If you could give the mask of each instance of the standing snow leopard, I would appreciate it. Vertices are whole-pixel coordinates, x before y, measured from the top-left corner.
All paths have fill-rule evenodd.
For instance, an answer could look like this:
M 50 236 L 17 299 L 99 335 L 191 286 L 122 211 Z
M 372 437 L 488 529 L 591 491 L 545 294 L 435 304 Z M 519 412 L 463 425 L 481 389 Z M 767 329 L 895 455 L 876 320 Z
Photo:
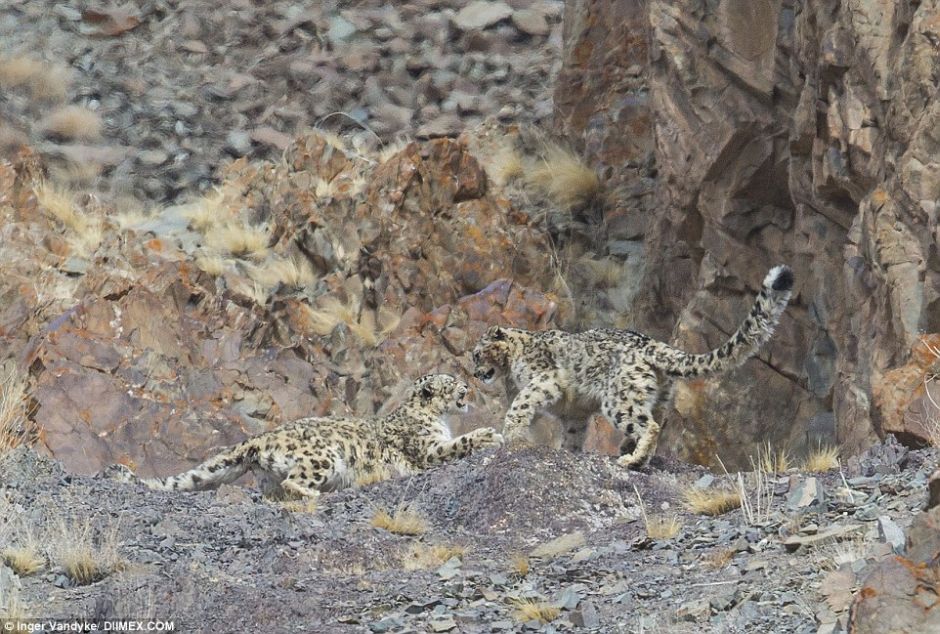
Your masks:
M 675 378 L 690 378 L 727 371 L 741 365 L 769 340 L 790 298 L 794 280 L 792 270 L 786 266 L 777 266 L 770 270 L 747 318 L 723 345 L 705 354 L 689 353 L 630 330 L 594 329 L 579 333 L 569 333 L 557 330 L 535 332 L 519 329 L 496 326 L 489 329 L 474 348 L 475 377 L 489 384 L 500 374 L 507 375 L 519 389 L 505 417 L 502 433 L 508 441 L 517 440 L 524 435 L 538 410 L 556 403 L 568 392 L 598 402 L 601 411 L 625 436 L 620 448 L 619 464 L 626 467 L 640 467 L 655 450 L 660 427 L 653 417 L 653 408 L 666 396 Z

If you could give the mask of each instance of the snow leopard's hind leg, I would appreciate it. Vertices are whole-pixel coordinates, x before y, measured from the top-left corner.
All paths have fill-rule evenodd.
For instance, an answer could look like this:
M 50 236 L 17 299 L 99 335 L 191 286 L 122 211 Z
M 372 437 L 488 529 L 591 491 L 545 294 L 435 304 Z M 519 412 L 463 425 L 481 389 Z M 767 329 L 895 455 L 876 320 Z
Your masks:
M 655 450 L 661 426 L 654 419 L 653 410 L 658 400 L 660 389 L 658 378 L 652 367 L 648 364 L 635 362 L 620 366 L 609 379 L 608 389 L 601 402 L 602 413 L 625 435 L 620 448 L 619 465 L 630 468 L 640 467 L 649 459 Z

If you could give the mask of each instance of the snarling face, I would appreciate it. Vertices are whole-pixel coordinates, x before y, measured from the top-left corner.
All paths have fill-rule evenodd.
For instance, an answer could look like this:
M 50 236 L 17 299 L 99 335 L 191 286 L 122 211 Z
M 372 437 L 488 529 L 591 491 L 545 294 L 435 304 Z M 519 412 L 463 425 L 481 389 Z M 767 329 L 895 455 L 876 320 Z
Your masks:
M 475 347 L 472 354 L 474 365 L 474 376 L 486 383 L 490 383 L 509 367 L 512 355 L 515 349 L 515 343 L 513 337 L 513 332 L 509 329 L 498 326 L 494 326 L 487 330 Z
M 413 387 L 413 397 L 421 407 L 440 412 L 453 411 L 467 411 L 468 407 L 465 401 L 469 388 L 465 382 L 447 374 L 428 374 L 416 380 Z

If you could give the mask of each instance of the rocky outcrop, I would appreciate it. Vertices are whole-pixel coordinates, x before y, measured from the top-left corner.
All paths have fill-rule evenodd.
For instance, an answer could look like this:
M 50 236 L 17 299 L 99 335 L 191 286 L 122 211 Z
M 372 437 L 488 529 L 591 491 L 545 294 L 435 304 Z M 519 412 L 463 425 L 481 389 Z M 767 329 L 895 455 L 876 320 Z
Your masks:
M 335 413 L 370 415 L 398 395 L 415 375 L 434 370 L 470 376 L 468 350 L 492 322 L 531 328 L 551 327 L 556 303 L 537 289 L 548 288 L 545 235 L 489 191 L 486 175 L 463 142 L 446 139 L 408 145 L 385 160 L 360 156 L 315 133 L 297 140 L 278 163 L 237 161 L 227 168 L 213 214 L 226 219 L 221 223 L 172 206 L 155 216 L 118 221 L 112 209 L 82 211 L 101 221 L 110 237 L 89 254 L 54 242 L 61 232 L 32 193 L 27 174 L 9 164 L 0 166 L 0 202 L 9 213 L 32 217 L 33 222 L 5 223 L 10 274 L 22 276 L 0 311 L 0 336 L 31 374 L 32 420 L 41 432 L 39 444 L 74 472 L 91 473 L 112 462 L 130 463 L 145 474 L 174 471 L 202 458 L 211 449 L 297 417 Z M 477 393 L 473 413 L 454 422 L 458 429 L 494 423 L 505 409 L 505 394 Z M 206 250 L 230 232 L 241 239 L 264 225 L 268 242 L 246 256 Z M 285 273 L 266 279 L 290 263 L 308 272 L 302 283 Z M 42 285 L 36 268 L 48 266 L 52 284 Z M 58 288 L 63 298 L 51 302 L 41 296 Z
M 916 518 L 908 531 L 905 553 L 881 562 L 865 581 L 856 596 L 852 608 L 849 631 L 854 634 L 873 634 L 887 631 L 912 634 L 940 631 L 940 574 L 940 505 L 933 495 L 934 490 L 940 489 L 940 474 L 936 473 L 931 477 L 929 486 L 931 493 L 927 509 Z
M 625 238 L 638 242 L 645 256 L 629 317 L 633 326 L 697 351 L 712 347 L 734 329 L 767 267 L 785 261 L 796 270 L 795 298 L 771 344 L 734 376 L 682 384 L 663 445 L 695 460 L 710 461 L 719 450 L 724 460 L 741 463 L 763 441 L 800 451 L 819 442 L 839 442 L 850 455 L 896 426 L 897 411 L 906 409 L 910 394 L 899 404 L 872 396 L 892 390 L 892 370 L 904 365 L 922 334 L 940 332 L 940 270 L 937 202 L 940 195 L 940 107 L 937 100 L 936 1 L 892 4 L 846 0 L 805 5 L 780 0 L 697 2 L 579 0 L 566 5 L 564 65 L 556 91 L 558 129 L 581 140 L 587 157 L 611 183 L 601 227 L 633 226 L 633 231 L 601 236 L 595 250 L 615 255 Z M 613 314 L 600 312 L 598 317 L 614 324 Z M 643 195 L 652 176 L 654 196 Z

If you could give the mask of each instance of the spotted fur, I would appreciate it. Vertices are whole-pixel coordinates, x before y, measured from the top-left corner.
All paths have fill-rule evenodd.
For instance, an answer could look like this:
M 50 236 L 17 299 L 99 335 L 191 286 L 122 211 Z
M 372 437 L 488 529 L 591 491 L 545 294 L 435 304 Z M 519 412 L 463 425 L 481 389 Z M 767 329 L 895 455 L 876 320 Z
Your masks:
M 496 326 L 488 330 L 473 350 L 476 377 L 489 383 L 502 373 L 520 389 L 504 418 L 503 434 L 509 441 L 524 436 L 537 411 L 554 404 L 570 392 L 598 403 L 602 413 L 625 434 L 618 463 L 627 467 L 641 466 L 654 451 L 660 428 L 653 416 L 653 409 L 666 398 L 674 380 L 724 372 L 740 365 L 755 353 L 771 336 L 790 298 L 793 284 L 793 273 L 787 266 L 777 266 L 769 271 L 749 314 L 736 331 L 723 345 L 705 354 L 689 353 L 630 330 L 596 329 L 574 334 L 556 330 L 537 332 Z
M 404 403 L 385 417 L 366 419 L 337 417 L 300 419 L 249 439 L 218 454 L 192 469 L 181 474 L 165 478 L 142 480 L 150 488 L 161 490 L 204 490 L 232 482 L 250 470 L 257 475 L 268 492 L 278 489 L 314 499 L 321 492 L 344 488 L 379 471 L 399 475 L 413 474 L 432 465 L 467 456 L 474 450 L 500 444 L 503 438 L 491 428 L 481 428 L 453 439 L 442 415 L 457 408 L 465 411 L 464 398 L 469 390 L 467 384 L 447 374 L 425 375 L 414 383 Z

